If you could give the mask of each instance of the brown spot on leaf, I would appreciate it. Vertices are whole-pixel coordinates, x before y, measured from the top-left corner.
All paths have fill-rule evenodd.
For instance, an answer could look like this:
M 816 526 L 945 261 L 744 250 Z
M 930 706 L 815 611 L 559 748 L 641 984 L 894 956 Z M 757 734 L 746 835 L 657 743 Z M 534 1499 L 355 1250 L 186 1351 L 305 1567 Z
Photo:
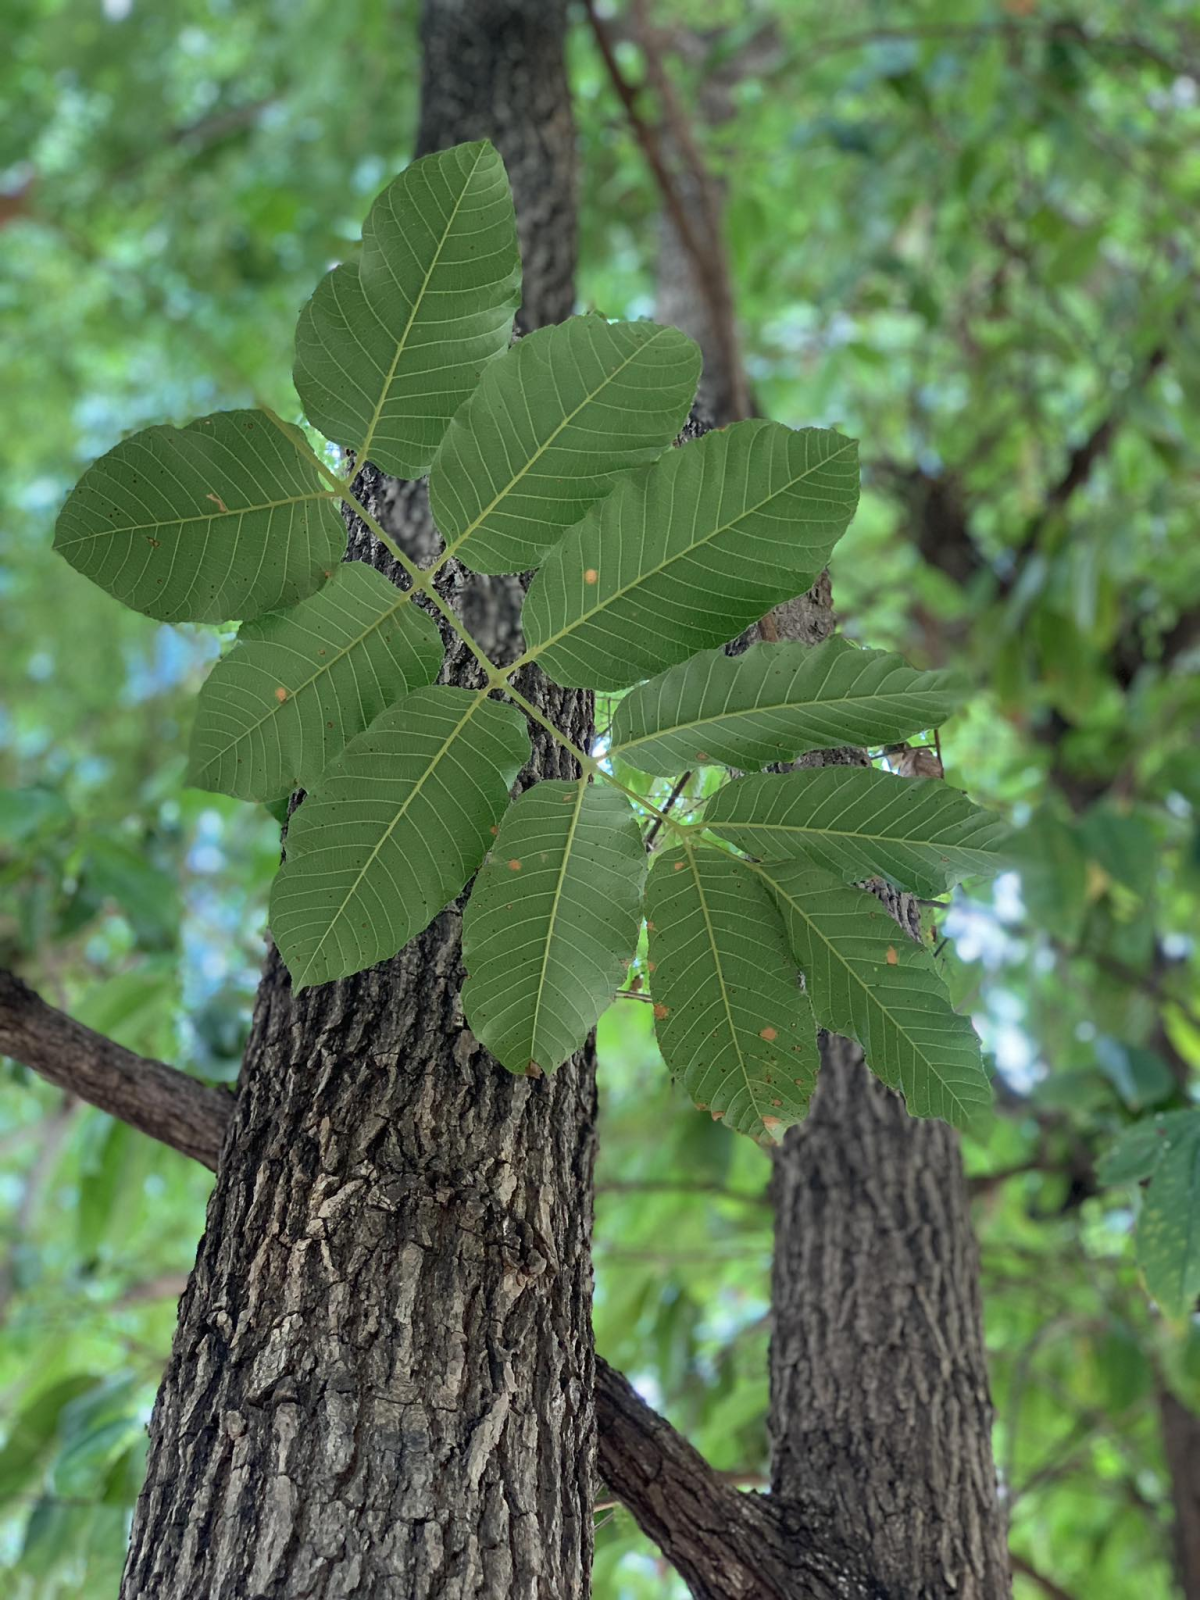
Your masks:
M 509 860 L 508 865 L 510 871 L 517 872 L 522 869 L 522 862 L 518 859 L 514 858 Z
M 585 582 L 589 585 L 594 585 L 598 580 L 598 571 L 594 568 L 590 568 L 585 571 L 584 578 Z
M 282 703 L 286 701 L 288 697 L 288 692 L 286 688 L 282 686 L 277 686 L 274 692 L 275 697 L 278 702 Z
M 216 504 L 221 512 L 228 514 L 228 508 L 220 496 L 215 493 L 208 493 L 205 498 L 210 501 Z
M 676 862 L 673 867 L 673 870 L 677 872 L 684 869 L 684 862 Z
M 656 1003 L 653 1007 L 653 1011 L 654 1017 L 658 1020 L 664 1020 L 669 1014 L 669 1007 L 661 1003 Z
M 780 1118 L 772 1116 L 766 1116 L 762 1119 L 764 1127 L 770 1129 L 780 1126 L 781 1122 Z
M 777 1037 L 777 1031 L 774 1027 L 766 1026 L 760 1032 L 760 1037 L 769 1042 L 774 1041 Z
M 898 965 L 898 954 L 894 946 L 888 945 L 886 955 L 887 964 L 893 966 Z

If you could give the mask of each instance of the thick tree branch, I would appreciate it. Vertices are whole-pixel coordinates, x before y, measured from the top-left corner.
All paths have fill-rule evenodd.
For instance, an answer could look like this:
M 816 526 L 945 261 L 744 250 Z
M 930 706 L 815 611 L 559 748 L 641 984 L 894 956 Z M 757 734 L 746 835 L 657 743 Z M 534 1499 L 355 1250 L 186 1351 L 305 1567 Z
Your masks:
M 1024 1576 L 1037 1586 L 1052 1600 L 1075 1600 L 1074 1596 L 1024 1558 L 1014 1552 L 1011 1556 L 1013 1573 Z
M 936 477 L 919 468 L 885 463 L 878 470 L 881 483 L 895 487 L 908 506 L 914 528 L 914 539 L 924 558 L 961 585 L 990 565 L 972 536 L 970 509 L 963 483 L 953 471 Z M 1010 593 L 1019 578 L 1025 558 L 1034 550 L 1045 530 L 1066 507 L 1076 492 L 1087 484 L 1096 465 L 1107 455 L 1128 413 L 1130 396 L 1144 390 L 1165 365 L 1169 354 L 1165 344 L 1154 348 L 1112 408 L 1095 423 L 1089 434 L 1069 452 L 1059 477 L 1046 488 L 1041 502 L 1009 554 L 1010 565 L 999 581 L 1001 592 Z
M 234 1099 L 225 1090 L 210 1088 L 159 1061 L 144 1058 L 79 1023 L 43 1001 L 15 975 L 0 968 L 0 1053 L 6 1054 L 54 1084 L 215 1170 Z
M 831 1531 L 791 1527 L 769 1499 L 737 1489 L 641 1398 L 623 1376 L 598 1359 L 595 1392 L 601 1472 L 607 1484 L 689 1584 L 697 1600 L 783 1600 L 799 1592 L 814 1600 L 862 1600 L 876 1592 Z M 16 976 L 0 968 L 0 1049 L 57 1085 L 214 1169 L 233 1104 L 231 1094 L 206 1087 L 159 1061 L 141 1057 L 47 1005 Z
M 766 1556 L 781 1540 L 774 1516 L 757 1495 L 742 1493 L 724 1481 L 666 1420 L 645 1403 L 625 1378 L 598 1358 L 596 1365 L 596 1396 L 600 1471 L 604 1481 L 632 1513 L 639 1526 L 683 1576 L 697 1600 L 713 1600 L 734 1595 L 752 1600 L 783 1600 L 784 1592 L 765 1574 Z
M 802 1594 L 806 1600 L 876 1600 L 879 1592 L 835 1530 L 796 1525 L 793 1514 L 779 1501 L 737 1489 L 709 1465 L 679 1432 L 640 1397 L 626 1378 L 598 1358 L 596 1364 L 596 1410 L 598 1429 L 598 1464 L 604 1481 L 688 1584 L 695 1600 L 789 1600 Z

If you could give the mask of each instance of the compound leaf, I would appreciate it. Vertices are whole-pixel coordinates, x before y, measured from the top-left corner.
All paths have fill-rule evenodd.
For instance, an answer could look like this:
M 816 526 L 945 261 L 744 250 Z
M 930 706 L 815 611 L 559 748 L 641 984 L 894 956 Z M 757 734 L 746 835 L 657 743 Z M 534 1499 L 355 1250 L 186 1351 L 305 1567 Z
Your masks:
M 618 706 L 612 726 L 612 754 L 654 776 L 673 776 L 686 768 L 709 764 L 751 768 L 794 759 L 800 752 L 848 744 L 873 745 L 900 739 L 945 721 L 965 698 L 966 682 L 950 671 L 919 671 L 889 652 L 858 649 L 839 636 L 815 647 L 793 642 L 759 643 L 735 658 L 718 649 L 702 653 L 634 689 Z
M 776 604 L 803 591 L 817 576 L 853 514 L 859 492 L 856 442 L 821 428 L 795 431 L 776 423 L 749 420 L 665 454 L 654 465 L 626 477 L 552 548 L 530 589 L 522 620 L 530 655 L 560 684 L 610 689 L 625 687 L 733 636 Z
M 813 1011 L 802 989 L 778 911 L 764 885 L 734 856 L 715 849 L 678 847 L 662 851 L 655 859 L 647 887 L 649 953 L 656 1033 L 665 1062 L 701 1106 L 737 1130 L 758 1138 L 778 1136 L 785 1127 L 804 1118 L 819 1066 Z
M 955 1013 L 929 953 L 906 936 L 872 895 L 844 886 L 836 877 L 803 861 L 775 861 L 758 867 L 782 912 L 794 956 L 804 974 L 818 1023 L 859 1043 L 872 1070 L 889 1086 L 902 1092 L 911 1115 L 939 1117 L 959 1128 L 968 1127 L 990 1106 L 991 1095 L 976 1036 L 969 1020 Z
M 618 473 L 653 462 L 678 433 L 689 412 L 701 369 L 699 348 L 680 331 L 646 322 L 610 324 L 600 315 L 586 315 L 529 334 L 486 368 L 479 386 L 452 420 L 430 472 L 430 492 L 433 515 L 451 553 L 483 573 L 520 572 L 536 566 L 550 545 L 608 491 Z
M 427 471 L 452 415 L 475 386 L 483 366 L 507 347 L 520 294 L 520 268 L 512 198 L 502 160 L 489 142 L 479 140 L 417 159 L 376 198 L 367 217 L 359 261 L 341 264 L 325 277 L 301 314 L 296 334 L 295 384 L 309 420 L 329 438 L 396 477 L 415 478 Z
M 874 769 L 840 766 L 783 774 L 753 774 L 724 785 L 707 803 L 703 820 L 722 838 L 760 859 L 789 859 L 801 857 L 849 882 L 880 875 L 920 895 L 939 895 L 961 878 L 994 874 L 1004 867 L 1003 845 L 1008 831 L 998 817 L 975 806 L 959 791 L 938 780 L 904 778 Z
M 287 859 L 272 888 L 270 926 L 297 989 L 354 973 L 395 954 L 458 894 L 481 861 L 508 801 L 508 790 L 530 752 L 525 723 L 517 708 L 490 700 L 484 692 L 439 686 L 419 689 L 376 719 L 368 730 L 350 742 L 291 818 L 287 840 Z
M 213 414 L 180 429 L 156 425 L 123 441 L 88 468 L 67 500 L 57 522 L 54 546 L 72 566 L 131 608 L 164 621 L 222 622 L 247 619 L 291 605 L 316 591 L 340 560 L 346 535 L 334 498 L 305 452 L 307 447 L 298 429 L 282 429 L 262 412 L 233 411 Z
M 509 1069 L 523 1074 L 532 1064 L 549 1072 L 579 1048 L 613 998 L 636 949 L 647 854 L 629 802 L 617 790 L 581 781 L 544 781 L 527 790 L 507 812 L 489 858 L 477 877 L 464 917 L 463 948 L 469 975 L 462 996 L 466 1018 L 477 1038 Z
M 329 584 L 296 607 L 243 626 L 233 651 L 215 666 L 201 691 L 191 742 L 188 782 L 244 799 L 269 801 L 299 786 L 312 789 L 329 762 L 385 709 L 435 678 L 444 652 L 434 621 L 412 603 L 411 597 L 364 563 L 341 563 Z

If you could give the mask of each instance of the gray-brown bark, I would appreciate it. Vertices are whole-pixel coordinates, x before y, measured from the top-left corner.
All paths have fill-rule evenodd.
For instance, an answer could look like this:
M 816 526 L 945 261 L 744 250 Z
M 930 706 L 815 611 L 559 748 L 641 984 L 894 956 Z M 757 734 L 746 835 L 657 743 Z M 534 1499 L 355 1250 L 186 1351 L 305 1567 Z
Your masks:
M 742 1491 L 724 1481 L 673 1427 L 644 1403 L 624 1378 L 598 1360 L 596 1387 L 600 1466 L 606 1484 L 624 1501 L 641 1527 L 685 1579 L 695 1600 L 889 1600 L 861 1565 L 854 1544 L 830 1529 L 809 1530 L 783 1501 Z
M 791 1536 L 790 1567 L 780 1592 L 795 1600 L 821 1595 L 812 1570 L 844 1586 L 831 1592 L 924 1600 L 1002 1600 L 1011 1593 L 1004 1517 L 999 1503 L 991 1445 L 992 1413 L 984 1350 L 977 1253 L 957 1137 L 945 1124 L 912 1120 L 900 1100 L 869 1074 L 857 1045 L 822 1034 L 822 1072 L 808 1122 L 789 1132 L 774 1162 L 775 1254 L 773 1269 L 770 1426 L 773 1445 L 772 1501 Z M 828 572 L 808 592 L 773 610 L 767 627 L 754 627 L 730 648 L 740 650 L 766 635 L 816 645 L 836 628 Z M 881 897 L 911 934 L 920 929 L 914 904 L 881 889 Z M 860 751 L 811 752 L 797 767 L 866 762 Z M 728 422 L 728 389 L 717 383 L 715 421 Z M 686 311 L 677 289 L 667 288 L 674 317 Z M 687 285 L 677 262 L 668 282 Z M 705 368 L 720 380 L 720 360 L 708 361 Z M 700 1586 L 698 1597 L 721 1593 Z M 762 1570 L 776 1572 L 774 1555 Z
M 163 1063 L 139 1056 L 46 1003 L 13 974 L 0 968 L 0 1054 L 8 1055 L 62 1088 L 215 1170 L 233 1099 L 225 1090 L 210 1088 Z
M 1011 1591 L 990 1443 L 991 1411 L 982 1338 L 977 1259 L 956 1136 L 945 1124 L 911 1119 L 900 1100 L 867 1072 L 857 1047 L 831 1037 L 824 1043 L 822 1075 L 807 1124 L 789 1133 L 775 1165 L 776 1251 L 772 1285 L 771 1408 L 774 1492 L 795 1512 L 805 1530 L 853 1536 L 860 1558 L 885 1595 L 995 1600 Z
M 395 959 L 357 977 L 295 995 L 274 952 L 262 979 L 228 1144 L 151 1430 L 151 1454 L 122 1591 L 127 1600 L 377 1597 L 393 1600 L 570 1600 L 589 1592 L 593 1422 L 589 1257 L 595 1097 L 590 1049 L 544 1080 L 512 1078 L 477 1045 L 461 1017 L 460 908 L 454 906 Z M 563 5 L 539 0 L 427 0 L 420 150 L 487 133 L 508 162 L 526 247 L 524 325 L 537 326 L 569 311 L 573 273 L 573 138 L 562 57 Z M 496 659 L 512 658 L 521 585 L 515 580 L 464 583 L 452 568 L 447 585 Z M 424 494 L 365 470 L 359 485 L 391 533 L 414 553 L 430 544 Z M 590 737 L 591 697 L 556 690 L 530 672 L 520 686 L 576 740 Z M 567 775 L 572 763 L 540 735 L 527 777 Z M 474 682 L 474 663 L 452 648 L 443 677 Z M 388 568 L 361 528 L 351 529 L 351 554 Z
M 1200 1418 L 1164 1386 L 1159 1389 L 1158 1400 L 1163 1449 L 1170 1478 L 1174 1515 L 1174 1536 L 1177 1578 L 1183 1600 L 1200 1600 Z
M 992 1414 L 983 1337 L 978 1258 L 957 1135 L 941 1121 L 918 1121 L 867 1071 L 860 1048 L 841 1038 L 822 1035 L 822 1071 L 807 1123 L 789 1132 L 774 1163 L 775 1251 L 772 1281 L 771 1399 L 772 1489 L 807 1542 L 853 1541 L 856 1562 L 883 1595 L 915 1600 L 1001 1600 L 1012 1592 L 1004 1520 L 998 1498 L 991 1444 Z M 817 642 L 833 631 L 829 579 L 825 575 L 812 592 L 775 613 L 779 635 Z M 879 882 L 875 891 L 908 934 L 919 936 L 918 907 Z M 850 749 L 810 753 L 797 766 L 866 762 L 865 755 Z

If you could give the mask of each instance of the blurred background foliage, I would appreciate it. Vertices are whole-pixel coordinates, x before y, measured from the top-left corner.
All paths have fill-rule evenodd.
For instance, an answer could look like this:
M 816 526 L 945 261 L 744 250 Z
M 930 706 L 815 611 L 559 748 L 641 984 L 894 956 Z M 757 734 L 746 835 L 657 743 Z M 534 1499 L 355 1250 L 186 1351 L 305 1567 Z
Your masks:
M 836 605 L 849 636 L 969 670 L 979 694 L 941 737 L 947 776 L 1019 827 L 1017 870 L 931 914 L 960 1005 L 974 1016 L 997 1068 L 999 1111 L 989 1138 L 966 1145 L 979 1227 L 1001 1469 L 1020 1594 L 1153 1600 L 1176 1593 L 1171 1527 L 1188 1491 L 1178 1452 L 1200 1429 L 1200 1250 L 1173 1244 L 1174 1299 L 1146 1295 L 1136 1254 L 1137 1184 L 1101 1185 L 1096 1161 L 1137 1118 L 1190 1107 L 1200 1060 L 1196 935 L 1200 879 L 1200 559 L 1195 215 L 1200 197 L 1200 26 L 1189 0 L 868 4 L 711 0 L 702 17 L 680 0 L 657 0 L 662 52 L 711 172 L 725 184 L 727 239 L 749 379 L 761 410 L 787 423 L 833 423 L 863 439 L 864 504 L 832 568 Z M 164 628 L 118 607 L 50 554 L 52 520 L 86 462 L 134 428 L 262 399 L 294 414 L 288 370 L 294 316 L 322 271 L 352 244 L 371 195 L 410 158 L 417 89 L 414 1 L 10 0 L 0 136 L 0 306 L 6 331 L 0 569 L 5 691 L 0 716 L 0 962 L 92 1027 L 215 1082 L 234 1079 L 261 959 L 265 896 L 279 835 L 269 815 L 182 787 L 193 692 L 223 642 L 213 630 Z M 208 1173 L 0 1060 L 0 1587 L 18 1600 L 114 1597 L 147 1417 L 203 1219 Z M 722 1467 L 752 1485 L 763 1475 L 770 1219 L 765 1155 L 688 1109 L 658 1062 L 645 1005 L 621 1001 L 604 1021 L 596 1249 L 599 1346 Z M 654 311 L 661 200 L 581 16 L 570 39 L 584 179 L 580 304 L 634 317 Z M 600 1508 L 596 1588 L 601 1600 L 684 1594 L 620 1510 Z M 634 82 L 645 69 L 624 12 L 607 8 L 620 62 Z M 1162 1202 L 1200 1222 L 1200 1196 L 1163 1179 Z M 719 77 L 720 115 L 699 114 Z

